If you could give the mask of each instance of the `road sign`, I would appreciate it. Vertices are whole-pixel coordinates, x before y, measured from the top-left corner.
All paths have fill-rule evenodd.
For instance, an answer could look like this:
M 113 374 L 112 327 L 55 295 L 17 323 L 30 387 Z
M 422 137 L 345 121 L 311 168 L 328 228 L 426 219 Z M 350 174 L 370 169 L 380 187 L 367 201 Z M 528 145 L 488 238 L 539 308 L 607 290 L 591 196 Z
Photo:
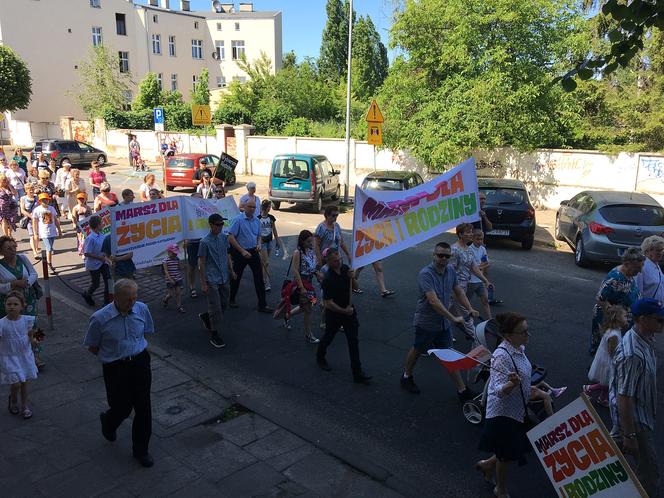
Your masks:
M 382 114 L 377 104 L 375 99 L 373 99 L 365 118 L 368 123 L 383 123 L 384 119 Z
M 154 117 L 154 123 L 157 124 L 163 124 L 164 122 L 164 111 L 163 107 L 157 107 L 153 109 Z
M 378 122 L 368 122 L 368 128 L 367 143 L 374 145 L 382 145 L 382 123 Z
M 195 126 L 203 126 L 211 124 L 211 115 L 210 106 L 206 105 L 198 105 L 192 104 L 192 124 Z

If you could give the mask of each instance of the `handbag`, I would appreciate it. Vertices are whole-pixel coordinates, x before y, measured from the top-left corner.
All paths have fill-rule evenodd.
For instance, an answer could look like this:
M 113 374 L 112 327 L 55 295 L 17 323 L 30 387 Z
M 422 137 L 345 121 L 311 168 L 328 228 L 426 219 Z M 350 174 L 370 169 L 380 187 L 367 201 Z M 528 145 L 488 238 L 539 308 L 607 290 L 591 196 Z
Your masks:
M 25 229 L 27 229 L 28 225 L 31 220 L 30 218 L 24 216 L 20 219 L 18 224 L 20 228 Z
M 521 396 L 524 408 L 524 413 L 525 413 L 523 422 L 525 426 L 525 432 L 529 431 L 535 427 L 541 422 L 537 415 L 535 414 L 533 410 L 529 408 L 527 404 L 524 396 L 523 391 L 520 386 L 518 386 L 519 392 Z M 513 363 L 516 373 L 521 377 L 519 371 L 517 367 L 514 359 L 507 349 L 501 347 L 497 348 L 506 351 Z
M 292 280 L 288 276 L 290 272 L 293 260 L 293 255 L 291 257 L 288 268 L 283 282 L 281 287 L 282 291 L 289 285 L 291 284 Z M 290 299 L 291 305 L 299 305 L 300 290 L 296 287 L 292 293 Z

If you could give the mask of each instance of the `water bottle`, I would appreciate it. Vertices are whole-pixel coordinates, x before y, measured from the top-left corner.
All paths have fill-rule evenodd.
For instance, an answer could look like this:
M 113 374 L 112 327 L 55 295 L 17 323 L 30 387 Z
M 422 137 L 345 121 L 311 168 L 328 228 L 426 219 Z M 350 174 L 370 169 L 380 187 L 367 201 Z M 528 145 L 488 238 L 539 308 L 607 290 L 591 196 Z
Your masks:
M 489 302 L 494 301 L 494 288 L 493 284 L 490 284 L 488 287 L 487 292 L 488 290 L 488 300 L 491 301 Z

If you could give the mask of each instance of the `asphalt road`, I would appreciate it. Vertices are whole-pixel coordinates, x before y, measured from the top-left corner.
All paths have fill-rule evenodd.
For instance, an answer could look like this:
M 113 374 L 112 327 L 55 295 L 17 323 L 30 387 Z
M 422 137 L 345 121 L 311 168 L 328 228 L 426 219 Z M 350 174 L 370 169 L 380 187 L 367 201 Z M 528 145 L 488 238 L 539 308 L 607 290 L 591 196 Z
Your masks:
M 384 264 L 388 288 L 398 291 L 396 295 L 385 300 L 379 296 L 371 268 L 362 273 L 361 284 L 366 294 L 354 297 L 360 320 L 361 354 L 365 370 L 374 377 L 371 387 L 352 384 L 345 337 L 340 333 L 327 354 L 333 372 L 320 372 L 315 363 L 315 346 L 303 342 L 300 316 L 293 319 L 294 328 L 289 332 L 268 315 L 258 314 L 249 269 L 245 273 L 238 299 L 241 307 L 228 312 L 228 328 L 222 334 L 228 346 L 221 351 L 211 347 L 196 314 L 205 309 L 205 298 L 183 300 L 188 314 L 177 314 L 173 308 L 163 311 L 155 297 L 150 303 L 158 328 L 152 340 L 211 382 L 218 382 L 240 403 L 382 479 L 408 496 L 455 497 L 493 496 L 473 467 L 476 460 L 488 457 L 476 449 L 482 428 L 465 422 L 453 386 L 443 368 L 431 359 L 421 357 L 414 374 L 423 393 L 415 396 L 399 389 L 404 357 L 413 340 L 412 319 L 417 292 L 416 273 L 431 260 L 433 240 L 388 258 Z M 569 386 L 568 392 L 557 401 L 561 407 L 578 396 L 591 360 L 587 353 L 591 309 L 596 291 L 608 268 L 577 269 L 569 252 L 536 246 L 532 251 L 523 252 L 515 242 L 490 245 L 488 249 L 493 265 L 489 273 L 504 304 L 493 311 L 514 310 L 528 315 L 531 335 L 527 351 L 532 362 L 548 367 L 551 384 Z M 514 470 L 510 480 L 510 492 L 513 497 L 556 496 L 536 458 L 533 454 L 528 465 Z M 288 207 L 274 214 L 291 253 L 298 233 L 305 228 L 312 230 L 323 217 Z M 272 258 L 274 288 L 278 289 L 289 261 Z M 352 221 L 350 212 L 339 216 L 348 243 Z M 457 348 L 468 351 L 470 345 L 457 333 Z M 122 186 L 137 186 L 138 178 L 126 178 Z M 664 429 L 657 432 L 658 447 L 664 447 Z M 71 259 L 80 268 L 80 260 L 70 254 L 55 257 Z M 274 290 L 268 298 L 275 305 L 279 298 Z M 244 189 L 240 183 L 232 193 L 243 194 Z M 439 240 L 453 241 L 451 234 L 444 234 Z M 660 401 L 664 398 L 660 367 Z M 600 413 L 608 419 L 608 412 L 599 407 Z M 657 354 L 662 362 L 661 343 Z M 664 427 L 660 415 L 657 426 Z

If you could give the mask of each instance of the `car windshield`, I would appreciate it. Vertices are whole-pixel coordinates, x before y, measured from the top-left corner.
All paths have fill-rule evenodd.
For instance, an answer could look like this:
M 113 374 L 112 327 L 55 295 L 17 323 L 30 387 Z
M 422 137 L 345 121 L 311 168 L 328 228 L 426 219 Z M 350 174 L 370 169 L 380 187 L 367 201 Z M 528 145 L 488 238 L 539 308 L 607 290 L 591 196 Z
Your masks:
M 169 163 L 169 167 L 172 168 L 193 169 L 194 165 L 194 160 L 186 158 L 172 158 Z
M 308 164 L 305 160 L 287 159 L 276 159 L 272 173 L 274 178 L 299 179 L 304 180 L 309 179 L 309 171 Z
M 480 190 L 486 194 L 486 205 L 502 205 L 521 204 L 527 202 L 526 192 L 522 189 L 506 188 L 484 188 Z
M 397 179 L 377 178 L 371 178 L 364 181 L 364 188 L 370 190 L 396 191 L 400 191 L 404 189 L 402 180 Z
M 647 226 L 659 226 L 664 225 L 664 209 L 658 206 L 636 205 L 609 205 L 601 208 L 599 211 L 603 218 L 611 223 L 624 225 Z

